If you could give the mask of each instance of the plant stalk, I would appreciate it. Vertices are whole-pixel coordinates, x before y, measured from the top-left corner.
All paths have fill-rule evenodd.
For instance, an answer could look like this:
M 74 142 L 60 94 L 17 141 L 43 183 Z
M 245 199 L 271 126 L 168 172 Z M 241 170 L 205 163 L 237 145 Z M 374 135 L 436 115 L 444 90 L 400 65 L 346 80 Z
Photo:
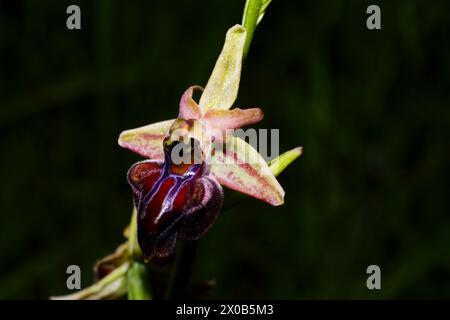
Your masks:
M 166 299 L 171 300 L 181 299 L 185 297 L 198 245 L 198 240 L 196 241 L 187 241 L 181 244 L 175 260 L 166 295 Z M 243 58 L 244 61 L 248 53 L 254 32 L 262 16 L 262 14 L 270 1 L 265 0 L 263 5 L 263 0 L 247 0 L 245 6 L 242 21 L 242 25 L 246 28 L 247 34 L 244 47 Z M 236 203 L 232 200 L 230 207 Z
M 243 58 L 245 59 L 248 53 L 253 36 L 255 30 L 258 23 L 259 15 L 260 17 L 260 12 L 262 5 L 262 0 L 247 0 L 245 5 L 243 17 L 242 21 L 242 25 L 246 28 L 247 34 L 245 43 L 244 47 Z

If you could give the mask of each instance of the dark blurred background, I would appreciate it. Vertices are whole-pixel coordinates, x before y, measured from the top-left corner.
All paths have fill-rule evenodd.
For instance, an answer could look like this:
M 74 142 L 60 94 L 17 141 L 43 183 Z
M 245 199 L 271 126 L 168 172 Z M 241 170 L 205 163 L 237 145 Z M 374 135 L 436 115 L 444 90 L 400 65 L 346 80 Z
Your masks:
M 280 128 L 281 151 L 302 144 L 305 153 L 278 178 L 286 190 L 286 204 L 276 209 L 252 199 L 224 214 L 201 241 L 193 280 L 216 279 L 217 285 L 208 298 L 450 298 L 449 142 L 450 136 L 450 4 L 448 0 L 418 1 L 408 0 L 386 1 L 318 0 L 296 1 L 274 0 L 257 30 L 244 70 L 237 107 L 262 106 L 266 116 L 260 128 Z M 47 0 L 1 1 L 0 6 L 0 298 L 41 298 L 66 293 L 66 267 L 71 264 L 81 265 L 83 287 L 91 283 L 93 261 L 113 250 L 122 240 L 122 230 L 129 220 L 132 203 L 125 176 L 128 166 L 142 158 L 117 146 L 118 134 L 123 130 L 176 116 L 180 95 L 191 84 L 205 85 L 222 46 L 226 29 L 240 21 L 245 0 L 171 1 L 53 1 Z M 82 9 L 82 31 L 69 31 L 66 27 L 66 7 L 77 3 Z M 377 3 L 382 9 L 382 31 L 369 31 L 366 27 L 366 7 Z M 368 291 L 366 268 L 373 263 L 382 267 L 382 290 Z

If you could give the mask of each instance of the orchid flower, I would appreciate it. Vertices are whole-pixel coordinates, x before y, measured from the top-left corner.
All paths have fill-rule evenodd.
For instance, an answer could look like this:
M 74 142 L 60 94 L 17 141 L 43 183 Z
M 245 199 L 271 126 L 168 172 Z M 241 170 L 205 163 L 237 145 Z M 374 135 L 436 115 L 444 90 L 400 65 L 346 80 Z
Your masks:
M 239 24 L 228 30 L 223 48 L 208 82 L 204 89 L 199 86 L 191 86 L 182 94 L 177 118 L 122 132 L 119 138 L 119 145 L 150 159 L 133 165 L 128 172 L 128 181 L 132 189 L 134 202 L 137 210 L 138 241 L 146 259 L 168 256 L 174 251 L 176 240 L 195 240 L 202 236 L 211 226 L 219 214 L 223 198 L 222 185 L 276 206 L 284 203 L 284 192 L 266 162 L 256 149 L 242 139 L 229 134 L 229 130 L 257 123 L 263 118 L 263 111 L 258 108 L 243 109 L 235 108 L 230 110 L 237 97 L 239 85 L 246 34 L 246 29 Z M 174 154 L 179 154 L 181 149 L 183 158 L 191 161 L 178 162 L 174 158 Z M 203 92 L 197 103 L 193 97 L 195 91 Z
M 173 252 L 177 240 L 196 240 L 207 232 L 217 218 L 221 210 L 225 211 L 233 206 L 240 198 L 236 192 L 222 208 L 223 198 L 222 185 L 275 206 L 283 204 L 284 192 L 275 177 L 302 154 L 302 148 L 298 147 L 288 151 L 267 163 L 252 146 L 233 134 L 230 130 L 257 123 L 264 117 L 260 108 L 241 109 L 237 108 L 231 109 L 237 97 L 243 57 L 247 54 L 253 34 L 271 0 L 246 0 L 242 23 L 245 27 L 237 25 L 228 30 L 224 46 L 206 87 L 192 86 L 185 91 L 181 98 L 178 116 L 173 119 L 122 132 L 119 138 L 119 145 L 148 158 L 131 166 L 127 175 L 132 192 L 134 206 L 130 225 L 123 231 L 127 242 L 120 245 L 115 252 L 98 261 L 95 266 L 96 282 L 87 288 L 66 296 L 52 297 L 52 299 L 115 299 L 127 294 L 130 300 L 151 299 L 153 293 L 148 286 L 148 271 L 142 260 L 142 255 L 146 263 L 150 258 L 167 257 Z M 174 262 L 171 280 L 167 285 L 166 297 L 170 299 L 183 295 L 193 258 L 193 248 L 183 247 Z M 192 97 L 196 91 L 203 92 L 198 102 Z M 156 265 L 168 259 L 155 259 L 151 261 Z M 190 247 L 196 243 L 185 243 Z

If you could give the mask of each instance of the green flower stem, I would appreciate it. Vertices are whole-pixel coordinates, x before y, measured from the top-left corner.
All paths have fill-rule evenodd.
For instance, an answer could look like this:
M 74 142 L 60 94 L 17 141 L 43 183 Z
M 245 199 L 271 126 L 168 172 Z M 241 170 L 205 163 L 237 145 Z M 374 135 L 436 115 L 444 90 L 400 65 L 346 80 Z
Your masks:
M 276 178 L 282 172 L 287 168 L 286 167 L 288 166 L 296 159 L 301 155 L 303 151 L 303 147 L 297 147 L 295 148 L 290 150 L 284 153 L 276 158 L 268 162 L 269 167 Z
M 245 5 L 243 17 L 242 21 L 242 25 L 246 28 L 247 32 L 246 43 L 245 41 L 243 57 L 245 59 L 248 53 L 253 36 L 255 30 L 257 26 L 261 21 L 264 15 L 267 8 L 272 0 L 247 0 Z
M 128 300 L 151 300 L 152 298 L 150 291 L 148 287 L 149 282 L 149 278 L 147 268 L 144 263 L 136 261 L 131 261 L 129 269 L 127 273 L 127 288 Z
M 137 237 L 137 211 L 135 207 L 133 207 L 132 215 L 129 226 L 128 243 L 128 254 L 130 258 L 131 256 L 134 260 L 138 260 L 142 258 L 143 254 L 138 244 Z
M 144 263 L 139 261 L 142 257 L 142 252 L 137 241 L 137 215 L 136 208 L 133 208 L 133 210 L 129 228 L 128 243 L 128 253 L 130 264 L 127 274 L 127 291 L 129 300 L 151 300 L 152 298 L 149 288 L 149 277 L 147 268 Z
M 171 300 L 182 298 L 185 296 L 195 256 L 197 249 L 198 241 L 182 243 L 177 254 L 176 260 L 174 264 L 169 284 L 166 294 L 166 298 Z M 242 24 L 246 29 L 247 35 L 245 41 L 243 55 L 244 60 L 248 53 L 255 29 L 262 18 L 271 0 L 247 0 L 245 5 Z M 301 154 L 301 148 L 296 148 L 281 156 L 276 160 L 271 168 L 276 176 L 290 163 Z M 233 196 L 228 205 L 224 204 L 222 212 L 235 205 L 241 198 L 241 196 Z
M 182 298 L 184 297 L 189 280 L 195 256 L 197 249 L 198 241 L 182 243 L 177 254 L 176 260 L 174 264 L 169 284 L 166 294 L 166 298 L 171 300 Z M 243 59 L 245 59 L 248 53 L 255 29 L 258 24 L 261 20 L 267 7 L 271 0 L 247 0 L 244 10 L 242 25 L 246 28 L 247 34 L 245 44 L 244 46 Z M 233 197 L 234 201 L 232 200 L 229 207 L 234 206 L 240 198 Z M 222 212 L 228 209 L 224 206 Z
M 255 30 L 258 23 L 259 15 L 260 17 L 260 12 L 262 5 L 262 0 L 247 0 L 245 5 L 243 17 L 242 21 L 242 25 L 246 28 L 247 34 L 246 41 L 244 47 L 244 51 L 243 56 L 245 60 L 246 55 L 247 56 L 253 36 Z

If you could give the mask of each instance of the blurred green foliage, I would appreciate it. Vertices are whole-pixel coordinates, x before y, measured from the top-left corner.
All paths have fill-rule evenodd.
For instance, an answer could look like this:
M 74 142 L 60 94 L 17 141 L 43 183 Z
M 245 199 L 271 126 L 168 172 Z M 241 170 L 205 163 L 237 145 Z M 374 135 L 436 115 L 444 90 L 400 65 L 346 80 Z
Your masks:
M 375 1 L 382 9 L 382 31 L 369 31 L 365 26 L 369 1 L 355 0 L 288 1 L 274 0 L 256 33 L 244 70 L 237 107 L 261 106 L 267 115 L 259 127 L 281 129 L 281 151 L 302 144 L 305 153 L 279 177 L 286 191 L 286 204 L 276 209 L 252 199 L 222 215 L 201 242 L 193 280 L 217 279 L 217 286 L 208 297 L 217 298 L 437 298 L 450 297 L 449 167 L 450 115 L 450 3 L 446 0 L 423 1 L 419 0 Z M 140 157 L 118 147 L 116 141 L 120 131 L 176 116 L 180 94 L 191 84 L 205 84 L 223 43 L 226 28 L 240 21 L 244 0 L 172 1 L 71 1 L 30 0 L 0 2 L 0 178 L 0 298 L 43 298 L 65 292 L 66 267 L 71 264 L 81 265 L 83 287 L 93 281 L 92 262 L 110 252 L 123 240 L 121 234 L 131 215 L 131 197 L 125 178 L 126 169 Z M 78 4 L 82 10 L 82 31 L 70 31 L 65 27 L 67 5 Z M 366 267 L 377 263 L 382 269 L 382 291 L 366 290 Z

